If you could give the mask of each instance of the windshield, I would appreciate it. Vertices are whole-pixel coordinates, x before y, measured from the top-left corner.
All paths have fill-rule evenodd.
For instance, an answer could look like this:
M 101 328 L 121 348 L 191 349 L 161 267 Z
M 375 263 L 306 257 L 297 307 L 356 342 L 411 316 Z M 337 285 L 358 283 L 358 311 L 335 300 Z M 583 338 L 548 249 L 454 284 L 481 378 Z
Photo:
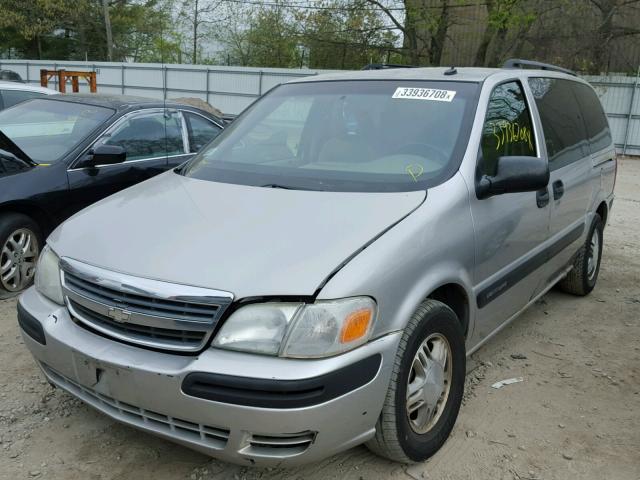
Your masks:
M 55 163 L 76 147 L 92 131 L 115 113 L 112 109 L 77 103 L 39 99 L 34 99 L 0 112 L 0 130 L 36 163 L 45 164 Z
M 314 82 L 282 85 L 256 103 L 182 170 L 186 177 L 230 183 L 297 189 L 376 192 L 421 190 L 445 181 L 457 170 L 466 147 L 475 109 L 478 84 L 477 83 L 412 81 L 360 81 Z

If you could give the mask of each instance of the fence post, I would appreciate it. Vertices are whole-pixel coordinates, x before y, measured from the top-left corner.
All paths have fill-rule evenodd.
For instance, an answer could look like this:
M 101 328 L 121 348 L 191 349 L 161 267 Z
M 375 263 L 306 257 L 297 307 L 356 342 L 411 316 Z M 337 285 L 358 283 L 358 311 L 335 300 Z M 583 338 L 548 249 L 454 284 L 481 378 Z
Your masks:
M 631 123 L 633 115 L 633 110 L 636 92 L 638 85 L 640 77 L 640 66 L 639 64 L 636 76 L 631 95 L 631 97 L 625 132 L 622 154 L 626 156 L 626 150 L 628 143 L 628 138 L 630 130 Z
M 167 96 L 167 66 L 165 65 L 163 65 L 163 100 L 166 100 Z
M 26 83 L 29 84 L 30 82 L 29 64 L 29 62 L 27 61 L 25 62 L 26 66 Z
M 206 102 L 209 103 L 210 82 L 210 70 L 208 67 L 206 70 Z
M 121 64 L 121 94 L 124 95 L 125 93 L 125 65 L 123 64 Z
M 263 72 L 264 71 L 260 70 L 259 75 L 259 91 L 258 93 L 260 97 L 262 94 L 263 73 Z

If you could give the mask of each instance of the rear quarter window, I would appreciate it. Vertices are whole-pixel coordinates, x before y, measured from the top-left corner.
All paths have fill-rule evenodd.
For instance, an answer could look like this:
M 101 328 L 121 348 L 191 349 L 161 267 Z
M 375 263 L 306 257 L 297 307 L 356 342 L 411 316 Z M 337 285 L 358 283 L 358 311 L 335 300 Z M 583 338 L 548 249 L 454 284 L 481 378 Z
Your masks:
M 573 88 L 583 115 L 590 146 L 591 152 L 595 153 L 606 148 L 611 146 L 612 140 L 610 129 L 608 123 L 603 107 L 594 90 L 587 85 L 580 83 L 572 82 Z

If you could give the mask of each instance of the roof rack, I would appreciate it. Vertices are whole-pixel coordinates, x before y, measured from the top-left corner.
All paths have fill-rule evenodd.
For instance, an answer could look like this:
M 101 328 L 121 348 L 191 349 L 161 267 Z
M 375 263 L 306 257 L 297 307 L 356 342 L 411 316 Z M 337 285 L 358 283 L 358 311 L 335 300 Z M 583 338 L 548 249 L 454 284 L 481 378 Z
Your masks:
M 577 76 L 577 73 L 571 70 L 550 64 L 535 61 L 520 59 L 508 59 L 503 64 L 502 68 L 521 68 L 530 67 L 539 69 L 559 72 L 567 74 L 574 76 Z
M 385 69 L 406 68 L 417 68 L 416 66 L 410 65 L 395 64 L 379 63 L 374 63 L 366 65 L 361 69 L 364 70 L 381 70 Z

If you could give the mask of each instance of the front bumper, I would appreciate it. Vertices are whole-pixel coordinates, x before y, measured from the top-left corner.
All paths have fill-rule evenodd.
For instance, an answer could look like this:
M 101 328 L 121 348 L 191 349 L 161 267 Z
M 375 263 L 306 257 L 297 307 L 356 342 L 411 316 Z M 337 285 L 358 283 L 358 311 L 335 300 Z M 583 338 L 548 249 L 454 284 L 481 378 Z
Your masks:
M 284 359 L 212 349 L 206 350 L 197 356 L 190 356 L 156 352 L 123 344 L 95 334 L 74 323 L 66 309 L 49 301 L 31 288 L 20 297 L 20 308 L 43 326 L 45 344 L 31 337 L 28 331 L 23 331 L 24 341 L 50 382 L 63 389 L 116 420 L 169 439 L 220 459 L 243 465 L 277 466 L 284 463 L 291 465 L 315 461 L 364 442 L 374 435 L 376 422 L 384 401 L 399 340 L 400 333 L 388 335 L 348 353 L 327 359 L 313 360 Z M 330 397 L 320 397 L 321 403 L 294 408 L 282 403 L 276 408 L 209 400 L 184 394 L 183 380 L 190 374 L 200 374 L 207 378 L 244 378 L 257 384 L 296 384 L 333 376 L 338 371 L 353 372 L 353 364 L 363 365 L 374 356 L 382 360 L 366 384 Z

